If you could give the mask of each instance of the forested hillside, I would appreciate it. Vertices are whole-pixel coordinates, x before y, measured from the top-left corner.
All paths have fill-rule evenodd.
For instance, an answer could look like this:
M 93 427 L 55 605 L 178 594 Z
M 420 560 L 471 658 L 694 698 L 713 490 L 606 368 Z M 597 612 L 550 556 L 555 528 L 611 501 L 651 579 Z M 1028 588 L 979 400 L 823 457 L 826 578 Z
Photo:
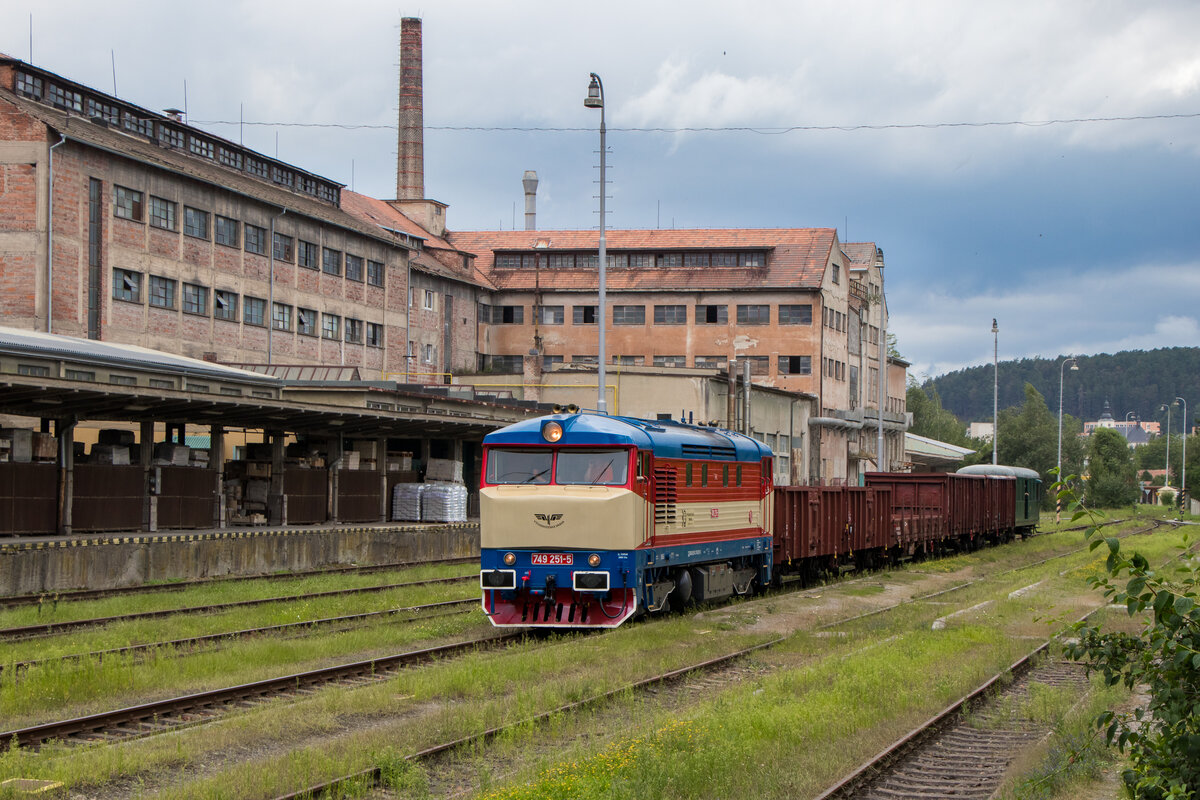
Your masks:
M 1145 421 L 1166 421 L 1166 413 L 1158 409 L 1180 395 L 1189 403 L 1188 413 L 1194 418 L 1200 413 L 1200 348 L 1165 348 L 1148 351 L 1133 351 L 1078 357 L 1079 371 L 1066 368 L 1063 396 L 1063 412 L 1084 421 L 1094 421 L 1101 415 L 1106 399 L 1110 404 L 1113 417 L 1122 421 L 1130 411 Z M 955 371 L 926 381 L 923 388 L 936 388 L 944 408 L 952 412 L 965 424 L 972 421 L 991 421 L 993 410 L 993 364 Z M 1024 385 L 1029 382 L 1043 395 L 1048 406 L 1057 414 L 1061 359 L 1034 359 L 999 362 L 999 407 L 1004 408 L 1021 404 L 1025 400 Z M 1180 430 L 1181 408 L 1172 409 L 1172 430 Z

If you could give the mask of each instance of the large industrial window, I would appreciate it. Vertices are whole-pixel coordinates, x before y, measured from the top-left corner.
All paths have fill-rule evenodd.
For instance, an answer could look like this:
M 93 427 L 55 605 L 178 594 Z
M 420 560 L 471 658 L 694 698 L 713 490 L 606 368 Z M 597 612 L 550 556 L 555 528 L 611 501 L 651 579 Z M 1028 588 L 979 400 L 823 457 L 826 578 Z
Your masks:
M 143 201 L 143 193 L 138 191 L 119 186 L 114 186 L 114 215 L 119 218 L 142 222 L 144 218 Z
M 505 324 L 523 324 L 523 306 L 506 305 L 493 307 L 493 322 Z
M 769 374 L 769 356 L 747 356 L 742 359 L 750 364 L 750 371 L 752 375 L 765 375 Z
M 322 268 L 325 273 L 333 275 L 340 275 L 342 270 L 342 255 L 341 251 L 325 248 L 323 251 Z
M 808 355 L 795 355 L 793 356 L 778 356 L 778 372 L 782 375 L 812 375 L 812 357 Z
M 560 325 L 564 324 L 565 315 L 564 306 L 558 305 L 552 306 L 539 306 L 537 315 L 539 324 L 546 325 Z
M 299 266 L 316 270 L 319 266 L 318 262 L 319 252 L 318 245 L 300 239 L 298 247 L 298 256 Z
M 184 233 L 189 236 L 206 239 L 208 238 L 209 218 L 208 212 L 192 208 L 185 206 L 184 223 Z
M 114 299 L 140 303 L 142 299 L 142 273 L 116 268 L 113 272 L 113 295 Z
M 208 298 L 208 290 L 206 287 L 187 283 L 184 283 L 182 289 L 182 309 L 185 313 L 202 315 L 206 315 L 208 312 L 207 302 Z
M 698 305 L 696 308 L 696 315 L 695 319 L 697 324 L 728 324 L 728 309 L 726 305 Z
M 657 325 L 685 325 L 687 322 L 687 309 L 686 305 L 655 305 L 654 310 L 654 323 Z
M 265 228 L 247 223 L 244 226 L 244 248 L 246 252 L 262 255 L 266 255 L 266 243 L 267 231 Z
M 383 347 L 383 325 L 378 323 L 366 322 L 366 344 L 371 347 Z
M 682 355 L 655 355 L 653 358 L 653 365 L 657 367 L 681 368 L 686 366 L 686 357 Z
M 349 254 L 345 255 L 345 276 L 347 280 L 363 282 L 363 261 L 362 257 Z
M 699 355 L 694 357 L 694 365 L 696 368 L 715 369 L 722 369 L 726 367 L 727 363 L 727 356 L 710 355 L 702 356 Z
M 216 243 L 232 247 L 238 247 L 239 243 L 238 230 L 239 224 L 237 220 L 217 215 L 215 218 L 215 239 Z
M 177 206 L 175 202 L 161 198 L 150 196 L 150 224 L 155 227 L 173 231 L 177 230 L 176 211 Z
M 346 343 L 361 344 L 363 340 L 363 324 L 361 320 L 353 318 L 345 318 L 344 335 Z
M 317 324 L 318 314 L 315 310 L 303 308 L 297 308 L 297 333 L 302 335 L 313 336 L 317 336 Z
M 597 306 L 591 305 L 582 306 L 578 305 L 573 306 L 573 325 L 596 324 L 597 320 Z
M 265 315 L 266 311 L 266 302 L 263 298 L 245 297 L 244 299 L 243 320 L 245 324 L 256 326 L 265 327 L 266 323 Z
M 613 305 L 613 325 L 645 325 L 645 307 L 642 305 Z
M 282 261 L 290 263 L 294 261 L 294 242 L 293 238 L 276 232 L 273 236 L 273 258 L 277 261 Z
M 340 337 L 341 318 L 337 315 L 329 314 L 322 314 L 322 337 L 331 340 L 338 340 Z
M 286 331 L 290 331 L 292 326 L 292 306 L 279 303 L 273 303 L 272 312 L 272 327 L 277 330 Z
M 216 290 L 214 294 L 214 318 L 231 321 L 236 321 L 238 312 L 238 297 L 237 293 L 226 290 Z
M 378 261 L 368 260 L 366 277 L 369 285 L 381 287 L 384 285 L 384 264 Z
M 766 325 L 770 323 L 770 305 L 739 304 L 737 307 L 737 323 L 740 325 Z
M 812 304 L 792 304 L 794 305 L 781 304 L 779 307 L 779 325 L 812 325 Z

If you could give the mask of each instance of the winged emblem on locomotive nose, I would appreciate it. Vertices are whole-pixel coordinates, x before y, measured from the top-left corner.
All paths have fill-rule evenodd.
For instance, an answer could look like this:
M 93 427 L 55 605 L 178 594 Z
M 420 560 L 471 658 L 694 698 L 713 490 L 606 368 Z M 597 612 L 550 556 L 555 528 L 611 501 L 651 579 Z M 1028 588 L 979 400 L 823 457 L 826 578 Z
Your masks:
M 536 522 L 539 526 L 547 528 L 554 528 L 563 524 L 563 513 L 548 514 L 540 513 L 535 513 L 534 516 Z

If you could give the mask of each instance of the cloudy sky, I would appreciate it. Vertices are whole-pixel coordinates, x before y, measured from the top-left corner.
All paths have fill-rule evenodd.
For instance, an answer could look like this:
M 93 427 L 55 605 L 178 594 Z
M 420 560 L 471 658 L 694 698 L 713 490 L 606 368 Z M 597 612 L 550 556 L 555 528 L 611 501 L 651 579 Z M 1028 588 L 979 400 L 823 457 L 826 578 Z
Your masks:
M 0 52 L 28 60 L 35 64 L 104 91 L 117 95 L 147 108 L 186 107 L 192 123 L 378 197 L 394 197 L 398 40 L 401 15 L 423 18 L 427 196 L 449 203 L 449 225 L 461 230 L 523 227 L 522 172 L 537 170 L 539 228 L 585 228 L 597 225 L 598 112 L 583 107 L 590 72 L 599 73 L 606 87 L 611 227 L 833 227 L 847 241 L 875 241 L 886 251 L 886 287 L 899 349 L 920 376 L 992 360 L 991 318 L 998 318 L 1000 359 L 1200 344 L 1200 30 L 1200 4 L 1193 2 L 881 0 L 877 2 L 625 2 L 444 0 L 408 7 L 370 0 L 176 3 L 123 1 L 9 0 L 0 6 Z

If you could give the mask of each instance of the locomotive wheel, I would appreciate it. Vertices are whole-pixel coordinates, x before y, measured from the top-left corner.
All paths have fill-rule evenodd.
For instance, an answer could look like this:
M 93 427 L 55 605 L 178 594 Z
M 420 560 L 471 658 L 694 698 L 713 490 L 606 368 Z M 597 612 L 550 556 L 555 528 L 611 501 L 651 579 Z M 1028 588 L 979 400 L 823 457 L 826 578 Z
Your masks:
M 686 607 L 692 598 L 692 582 L 690 574 L 687 569 L 682 569 L 675 572 L 673 576 L 676 584 L 675 588 L 670 594 L 668 600 L 671 609 L 676 612 L 680 611 Z

